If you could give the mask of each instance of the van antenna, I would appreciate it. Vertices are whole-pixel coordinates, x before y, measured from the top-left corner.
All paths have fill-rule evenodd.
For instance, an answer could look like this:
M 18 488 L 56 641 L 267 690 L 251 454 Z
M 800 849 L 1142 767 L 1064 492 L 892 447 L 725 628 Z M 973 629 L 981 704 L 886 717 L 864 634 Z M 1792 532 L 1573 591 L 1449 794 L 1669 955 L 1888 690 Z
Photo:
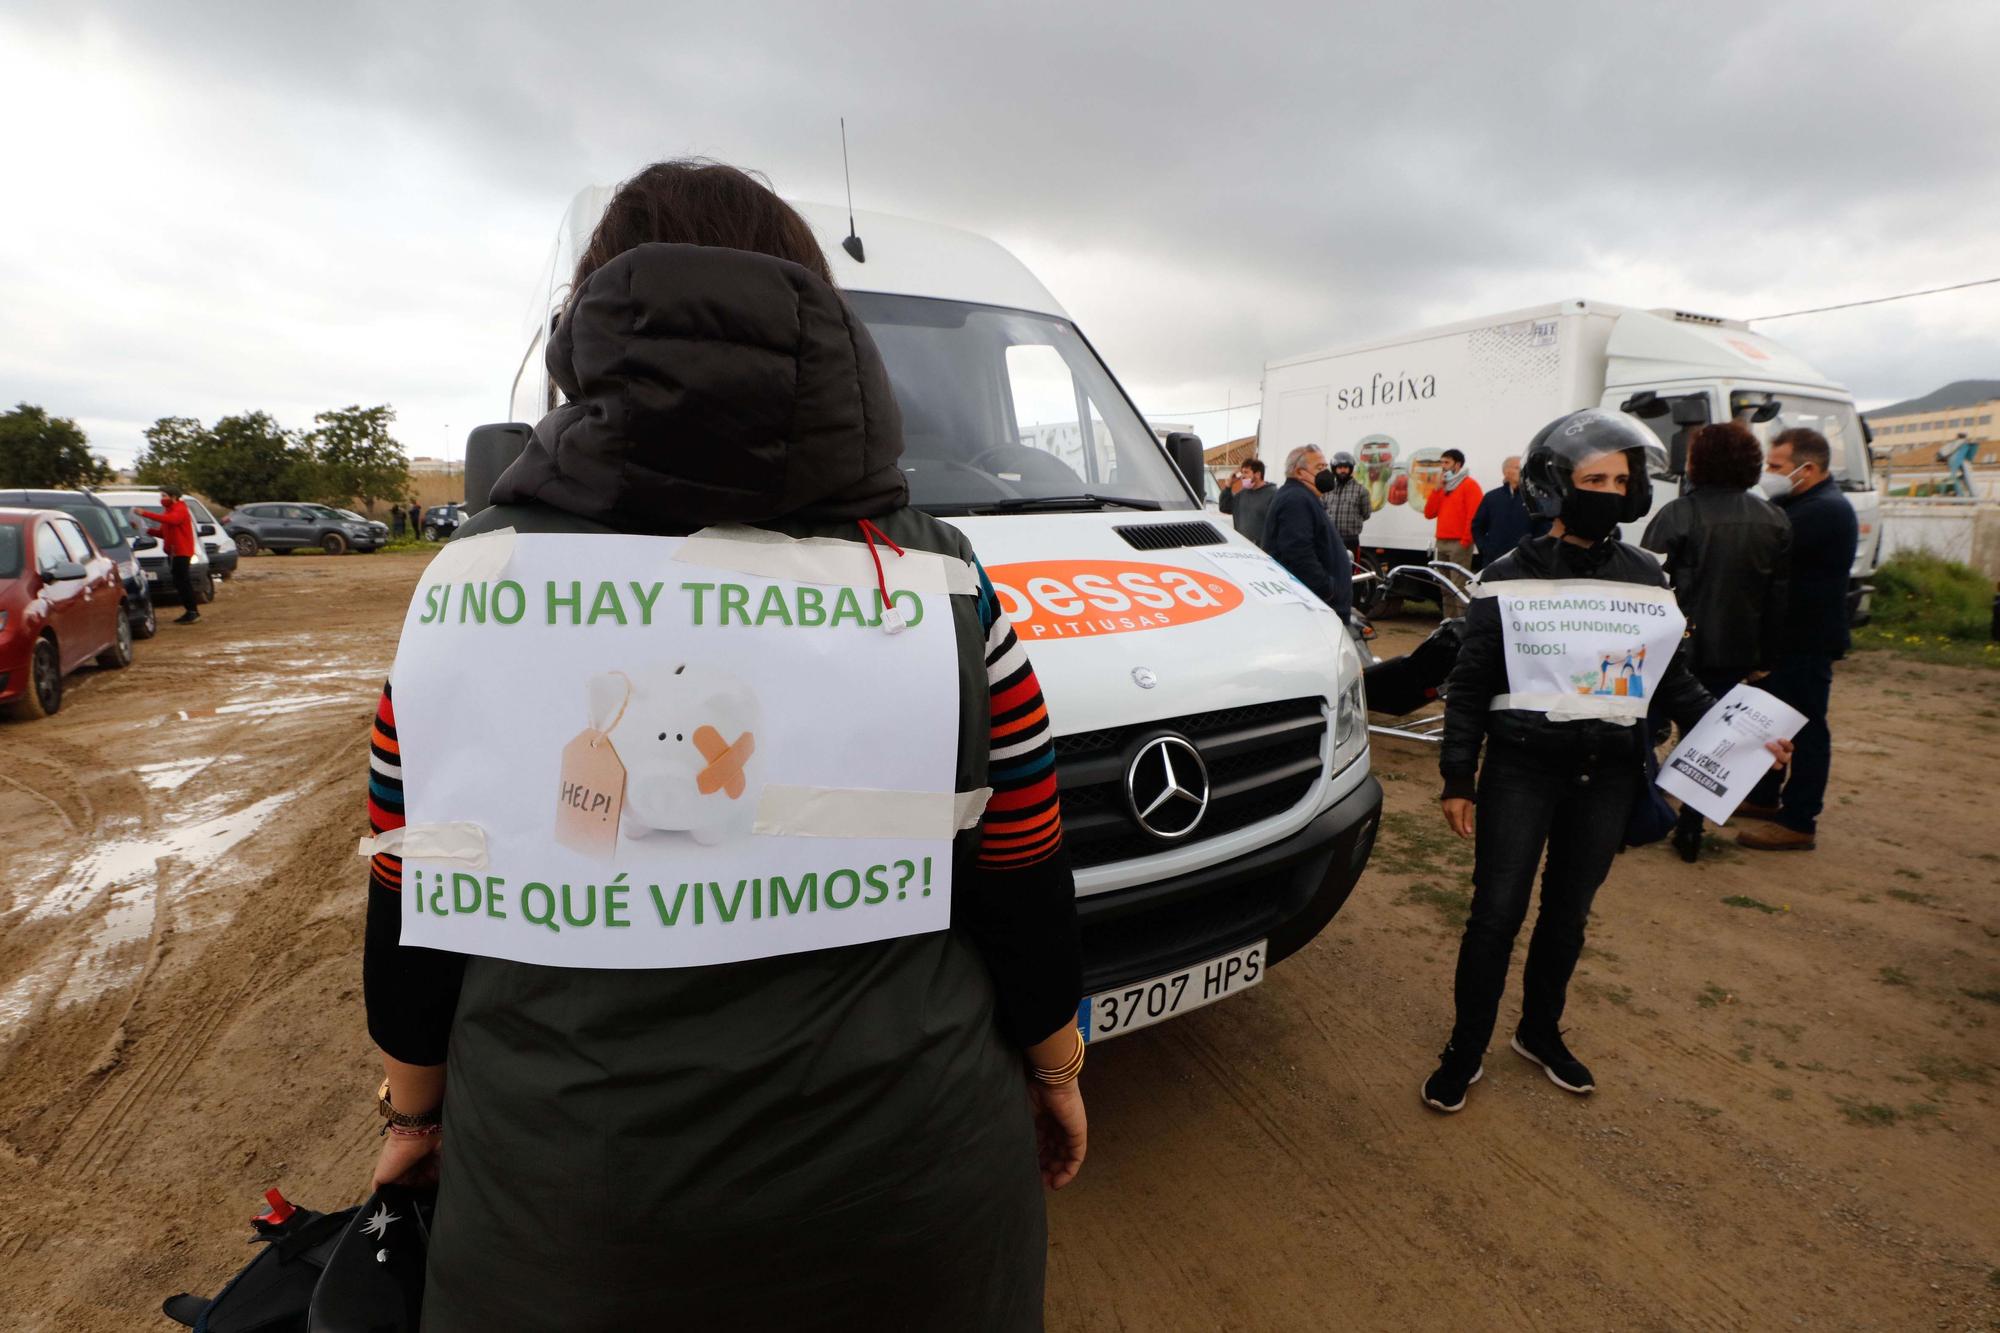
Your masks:
M 843 171 L 846 187 L 850 229 L 849 236 L 842 241 L 842 248 L 858 263 L 865 263 L 865 250 L 854 224 L 851 181 L 844 116 L 840 120 L 843 157 Z

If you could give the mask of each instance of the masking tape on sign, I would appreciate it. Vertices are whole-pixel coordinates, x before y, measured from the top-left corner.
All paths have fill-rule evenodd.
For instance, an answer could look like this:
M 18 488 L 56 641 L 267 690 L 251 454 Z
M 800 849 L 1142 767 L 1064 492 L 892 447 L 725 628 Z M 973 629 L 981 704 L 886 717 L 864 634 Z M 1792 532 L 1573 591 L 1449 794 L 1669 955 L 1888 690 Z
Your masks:
M 676 561 L 761 577 L 832 586 L 873 587 L 876 582 L 876 567 L 866 542 L 820 537 L 800 539 L 748 526 L 728 525 L 703 529 L 685 540 L 675 557 Z M 906 549 L 900 557 L 885 546 L 877 546 L 883 574 L 893 591 L 971 595 L 978 591 L 977 577 L 970 562 L 938 553 Z
M 490 582 L 501 574 L 512 555 L 516 538 L 515 529 L 504 528 L 448 542 L 425 569 L 420 588 L 446 583 Z
M 423 825 L 407 825 L 360 840 L 358 854 L 364 857 L 385 853 L 423 860 L 461 864 L 471 869 L 482 870 L 488 866 L 486 833 L 479 825 L 462 822 Z
M 1552 693 L 1504 693 L 1493 696 L 1488 704 L 1490 710 L 1521 710 L 1545 713 L 1550 721 L 1580 720 L 1585 719 L 1606 721 L 1623 726 L 1630 726 L 1646 715 L 1649 705 L 1647 700 L 1607 696 Z
M 753 833 L 760 835 L 803 837 L 946 839 L 977 824 L 993 791 L 989 787 L 961 793 L 942 793 L 815 787 L 766 784 L 761 793 Z
M 1649 600 L 1672 599 L 1672 593 L 1667 587 L 1608 580 L 1580 578 L 1567 578 L 1558 580 L 1538 579 L 1503 580 L 1492 582 L 1477 580 L 1467 589 L 1470 596 L 1477 597 L 1553 598 L 1592 594 Z

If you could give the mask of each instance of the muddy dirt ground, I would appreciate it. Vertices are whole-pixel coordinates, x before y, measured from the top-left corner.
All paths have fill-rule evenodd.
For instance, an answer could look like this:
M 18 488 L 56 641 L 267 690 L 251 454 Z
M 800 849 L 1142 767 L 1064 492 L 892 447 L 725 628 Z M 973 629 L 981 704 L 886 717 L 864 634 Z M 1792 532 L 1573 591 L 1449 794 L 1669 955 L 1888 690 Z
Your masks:
M 1093 1146 L 1083 1177 L 1051 1203 L 1049 1322 L 1054 1329 L 1743 1328 L 2000 1328 L 2000 825 L 1991 810 L 2000 753 L 2000 674 L 1869 654 L 1842 665 L 1836 680 L 1834 790 L 1817 853 L 1762 857 L 1724 844 L 1693 868 L 1658 847 L 1626 854 L 1602 894 L 1570 1004 L 1571 1044 L 1596 1070 L 1600 1091 L 1577 1101 L 1498 1044 L 1466 1113 L 1445 1119 L 1420 1106 L 1416 1089 L 1442 1042 L 1469 859 L 1437 818 L 1433 753 L 1408 742 L 1378 742 L 1373 760 L 1389 794 L 1385 833 L 1367 876 L 1330 930 L 1248 994 L 1095 1050 L 1086 1077 Z M 359 985 L 365 728 L 421 555 L 250 559 L 196 629 L 165 625 L 129 670 L 79 675 L 55 720 L 0 726 L 0 1312 L 9 1329 L 163 1329 L 157 1302 L 179 1289 L 212 1290 L 245 1259 L 245 1222 L 266 1185 L 323 1208 L 359 1197 L 376 1140 Z

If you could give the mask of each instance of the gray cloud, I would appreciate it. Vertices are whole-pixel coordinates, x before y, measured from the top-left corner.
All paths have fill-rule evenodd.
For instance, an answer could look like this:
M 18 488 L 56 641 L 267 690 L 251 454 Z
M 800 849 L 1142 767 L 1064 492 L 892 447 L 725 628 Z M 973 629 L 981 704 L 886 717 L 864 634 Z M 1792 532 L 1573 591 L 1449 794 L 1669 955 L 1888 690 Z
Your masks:
M 1376 6 L 1004 5 L 593 6 L 581 17 L 535 5 L 166 6 L 136 2 L 18 7 L 0 30 L 0 75 L 31 65 L 61 84 L 41 116 L 0 90 L 0 109 L 35 126 L 30 167 L 53 185 L 41 208 L 0 218 L 0 392 L 94 420 L 114 453 L 151 417 L 268 407 L 292 424 L 349 400 L 397 402 L 413 449 L 429 453 L 502 408 L 528 286 L 570 193 L 659 156 L 698 151 L 763 169 L 790 195 L 839 198 L 838 114 L 848 115 L 860 204 L 996 234 L 1042 272 L 1149 411 L 1252 397 L 1264 359 L 1456 316 L 1576 295 L 1752 315 L 2000 272 L 1986 221 L 2000 202 L 2000 169 L 1966 147 L 2000 139 L 2000 107 L 1985 95 L 2000 10 L 1954 4 L 1690 3 L 1661 8 L 1548 3 Z M 1989 291 L 1770 327 L 1871 401 L 1920 392 L 1956 375 L 1993 374 L 2000 296 Z M 1198 422 L 1209 433 L 1254 425 L 1254 414 Z

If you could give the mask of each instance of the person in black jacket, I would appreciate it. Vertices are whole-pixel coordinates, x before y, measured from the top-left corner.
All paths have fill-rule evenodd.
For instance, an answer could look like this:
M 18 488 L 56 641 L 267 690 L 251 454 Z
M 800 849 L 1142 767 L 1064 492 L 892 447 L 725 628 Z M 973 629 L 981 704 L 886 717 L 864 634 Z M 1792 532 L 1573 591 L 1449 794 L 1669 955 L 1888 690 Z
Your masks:
M 1646 463 L 1664 455 L 1652 433 L 1622 414 L 1590 409 L 1561 418 L 1538 433 L 1524 457 L 1524 483 L 1536 511 L 1555 520 L 1548 535 L 1527 540 L 1480 574 L 1449 685 L 1441 755 L 1442 814 L 1457 836 L 1475 839 L 1474 894 L 1454 973 L 1455 1026 L 1421 1098 L 1438 1111 L 1456 1112 L 1483 1073 L 1483 1056 L 1495 1024 L 1512 948 L 1546 847 L 1540 909 L 1527 958 L 1521 1019 L 1510 1045 L 1566 1091 L 1584 1095 L 1595 1088 L 1590 1070 L 1567 1049 L 1559 1023 L 1594 895 L 1612 865 L 1643 783 L 1644 704 L 1632 688 L 1651 674 L 1605 657 L 1604 678 L 1619 685 L 1537 693 L 1536 655 L 1524 632 L 1546 629 L 1596 657 L 1622 619 L 1653 620 L 1652 638 L 1667 637 L 1667 663 L 1650 692 L 1683 727 L 1692 726 L 1714 703 L 1673 646 L 1680 620 L 1655 557 L 1611 537 L 1616 525 L 1643 517 L 1651 505 Z M 1587 593 L 1607 608 L 1603 615 L 1572 622 L 1569 612 L 1540 612 L 1533 601 Z M 1612 584 L 1646 590 L 1621 598 Z M 1502 622 L 1503 601 L 1517 618 Z
M 1476 552 L 1476 568 L 1482 568 L 1509 552 L 1531 533 L 1531 521 L 1521 483 L 1521 459 L 1517 456 L 1509 456 L 1502 462 L 1503 485 L 1485 492 L 1471 522 L 1471 530 Z
M 1352 606 L 1351 561 L 1319 498 L 1335 481 L 1318 446 L 1308 445 L 1293 449 L 1286 460 L 1286 481 L 1271 505 L 1265 524 L 1262 548 L 1302 582 L 1346 622 Z
M 1831 479 L 1831 451 L 1824 436 L 1806 427 L 1782 431 L 1770 445 L 1761 485 L 1790 521 L 1792 532 L 1791 576 L 1782 633 L 1784 652 L 1775 669 L 1758 684 L 1806 716 L 1806 724 L 1795 738 L 1797 753 L 1787 775 L 1774 768 L 1739 808 L 1741 814 L 1772 822 L 1739 833 L 1738 843 L 1756 850 L 1812 850 L 1816 845 L 1816 830 L 1830 771 L 1830 734 L 1827 721 L 1833 665 L 1850 647 L 1848 590 L 1860 535 L 1854 509 Z
M 1762 447 L 1746 425 L 1732 421 L 1702 427 L 1691 439 L 1688 456 L 1689 492 L 1666 505 L 1647 527 L 1641 545 L 1661 554 L 1691 634 L 1691 666 L 1705 689 L 1718 698 L 1744 679 L 1758 680 L 1777 666 L 1782 651 L 1792 528 L 1781 511 L 1751 491 L 1763 464 Z M 1687 862 L 1697 861 L 1704 829 L 1701 811 L 1684 804 L 1673 837 L 1674 847 Z

